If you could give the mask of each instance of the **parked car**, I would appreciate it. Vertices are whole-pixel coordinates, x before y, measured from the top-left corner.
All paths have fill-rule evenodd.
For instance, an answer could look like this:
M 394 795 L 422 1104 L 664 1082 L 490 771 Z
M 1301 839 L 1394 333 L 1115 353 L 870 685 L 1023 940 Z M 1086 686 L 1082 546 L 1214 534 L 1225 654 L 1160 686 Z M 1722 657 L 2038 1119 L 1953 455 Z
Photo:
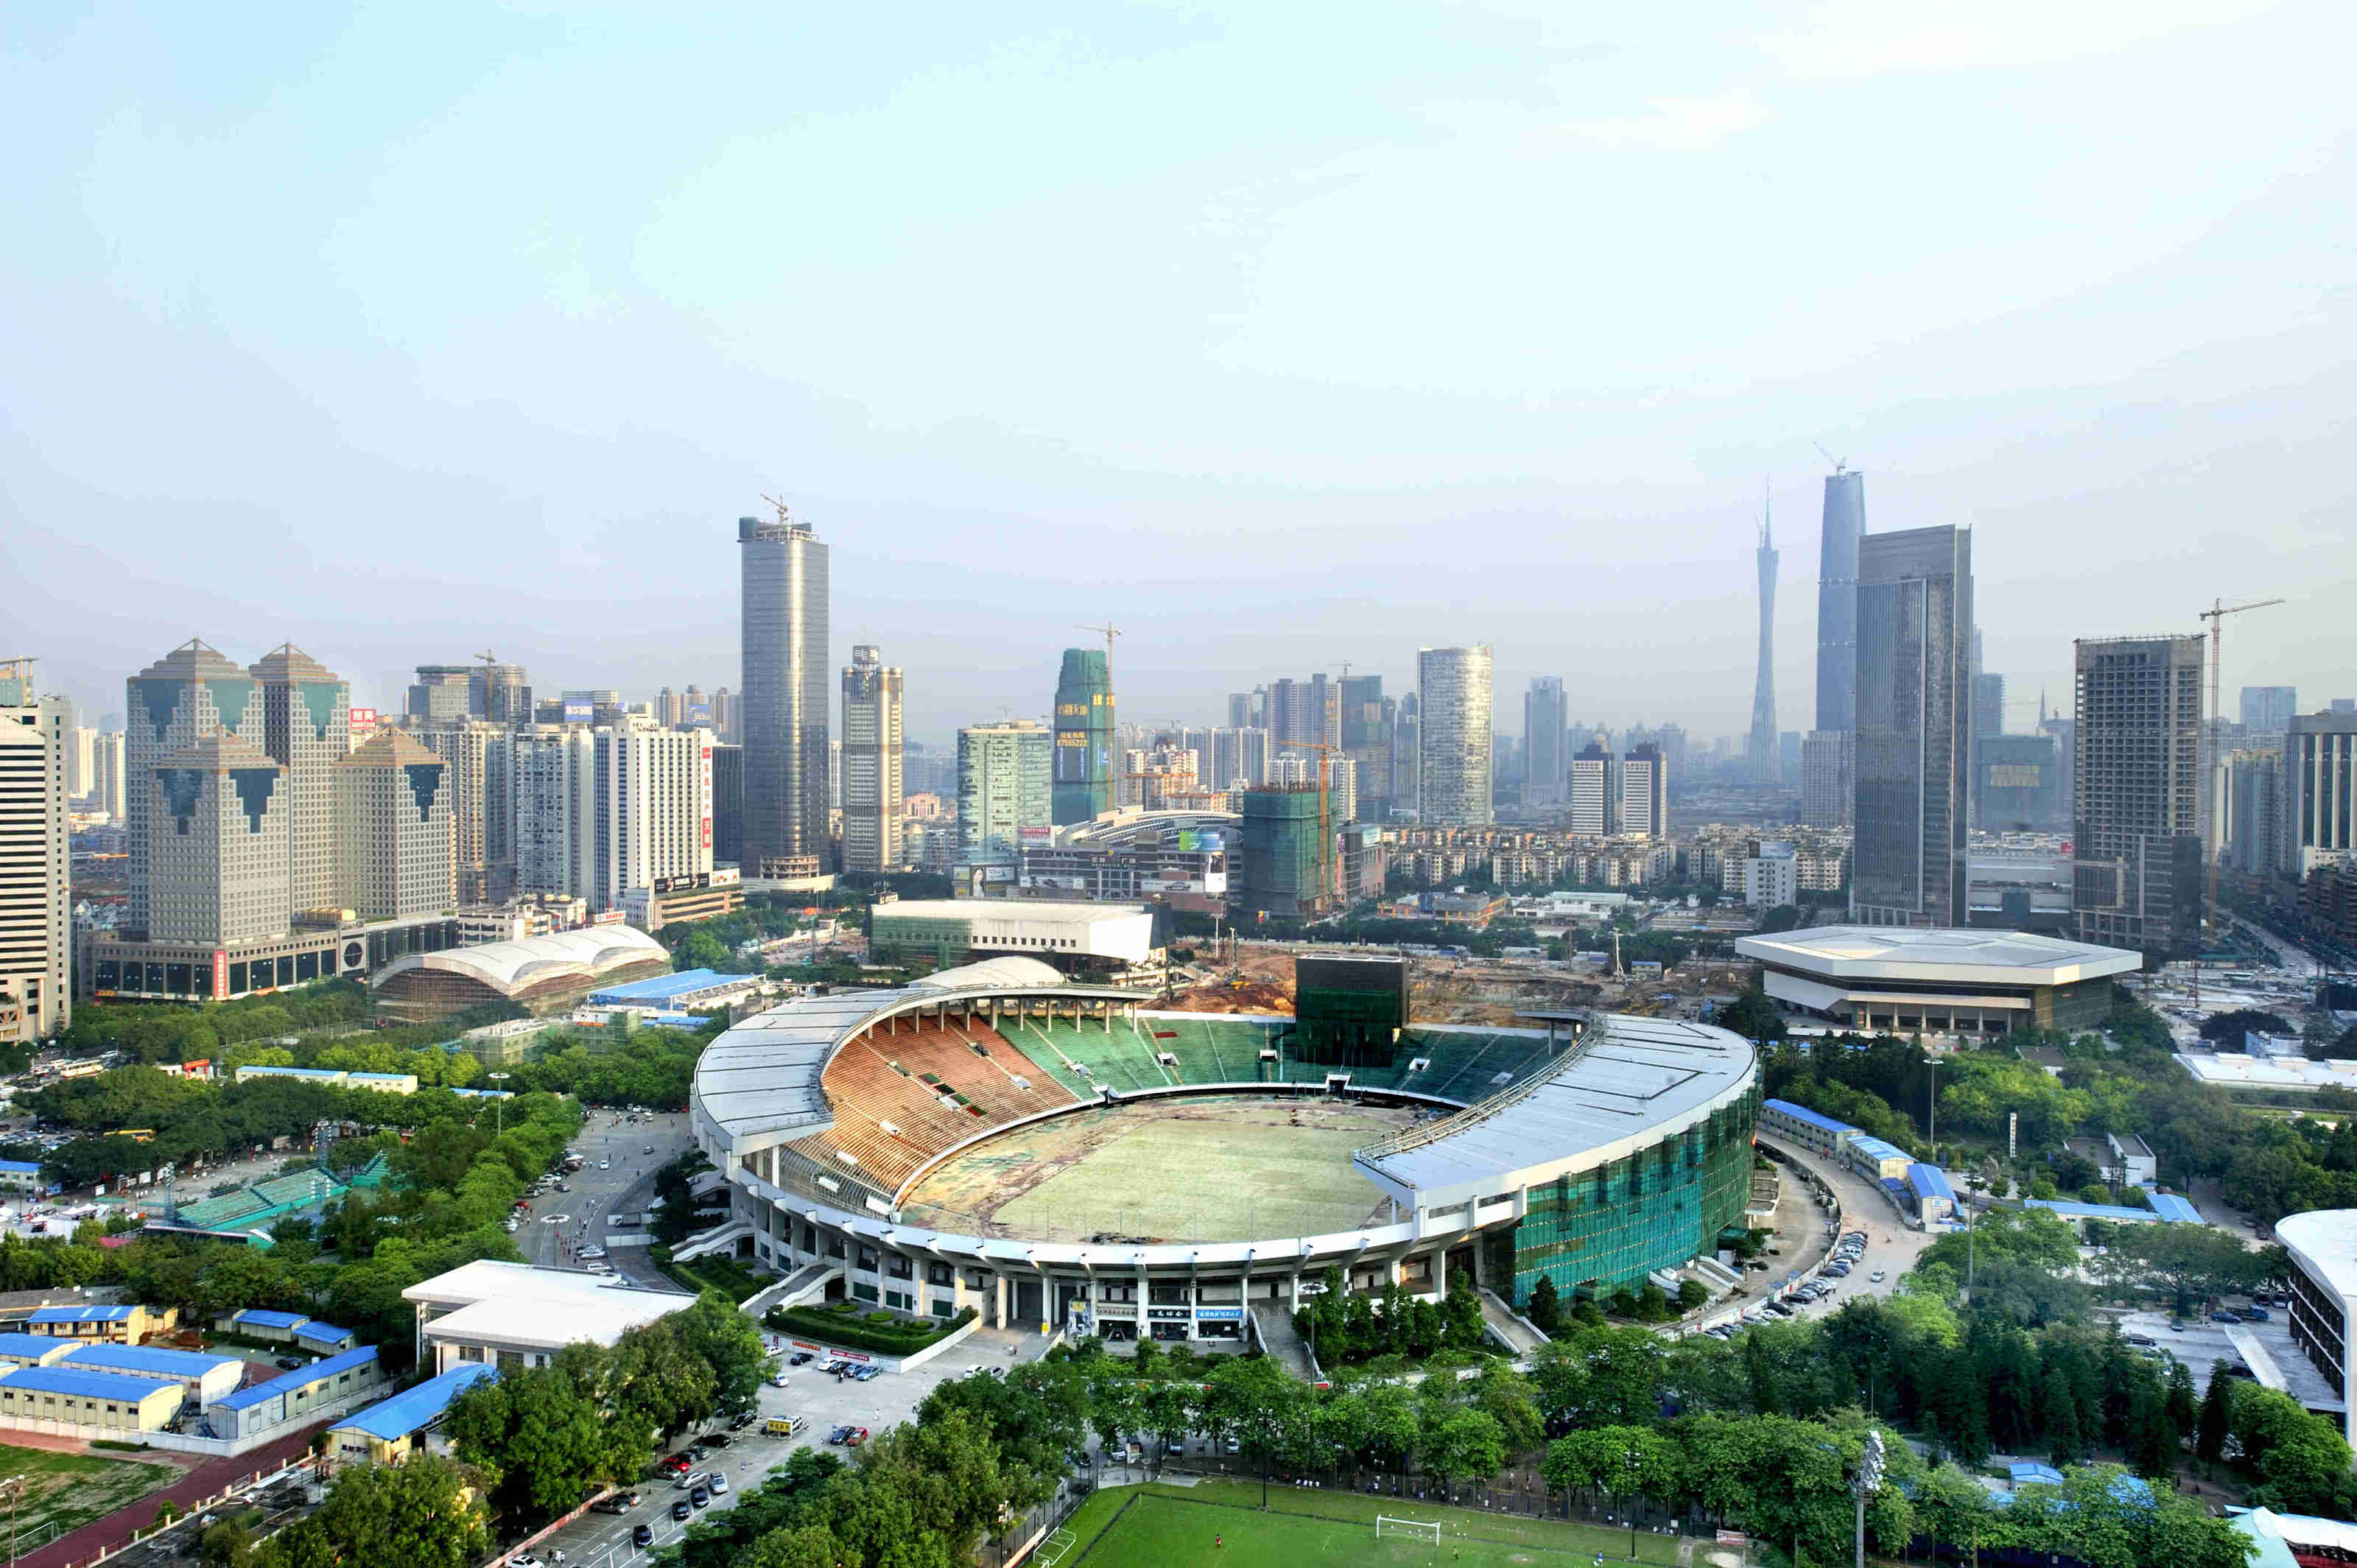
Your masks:
M 2238 1325 L 2244 1320 L 2238 1313 L 2225 1309 L 2219 1309 L 2210 1314 L 2210 1321 L 2223 1325 Z
M 683 1472 L 692 1467 L 693 1461 L 685 1453 L 674 1453 L 664 1455 L 658 1463 L 658 1469 L 675 1474 Z
M 729 1420 L 728 1425 L 730 1432 L 741 1431 L 756 1419 L 755 1412 L 749 1410 L 739 1412 Z
M 702 1509 L 707 1507 L 711 1500 L 711 1493 L 705 1487 L 698 1486 L 690 1492 L 689 1500 L 694 1509 Z
M 716 1471 L 709 1479 L 709 1491 L 714 1496 L 725 1495 L 728 1490 L 728 1483 L 725 1475 Z
M 634 1547 L 642 1549 L 652 1545 L 654 1539 L 652 1526 L 641 1521 L 634 1527 L 632 1533 L 632 1542 Z
M 292 1355 L 276 1358 L 274 1365 L 281 1369 L 288 1370 L 298 1369 L 306 1364 L 304 1359 Z
M 699 1444 L 708 1448 L 726 1448 L 732 1441 L 726 1433 L 713 1432 L 705 1434 L 697 1440 Z
M 797 1351 L 788 1358 L 787 1364 L 791 1367 L 798 1367 L 809 1364 L 815 1359 L 813 1353 L 807 1351 Z
M 2266 1307 L 2256 1305 L 2243 1309 L 2243 1315 L 2247 1321 L 2266 1322 L 2271 1321 L 2271 1316 Z
M 1871 1273 L 1869 1277 L 1871 1283 L 1882 1283 L 1886 1277 L 1886 1271 L 1878 1269 Z
M 856 1369 L 853 1374 L 855 1380 L 863 1382 L 874 1380 L 880 1375 L 880 1369 L 868 1364 Z
M 692 1517 L 693 1506 L 688 1498 L 680 1498 L 673 1503 L 671 1509 L 671 1516 L 674 1521 L 683 1521 Z

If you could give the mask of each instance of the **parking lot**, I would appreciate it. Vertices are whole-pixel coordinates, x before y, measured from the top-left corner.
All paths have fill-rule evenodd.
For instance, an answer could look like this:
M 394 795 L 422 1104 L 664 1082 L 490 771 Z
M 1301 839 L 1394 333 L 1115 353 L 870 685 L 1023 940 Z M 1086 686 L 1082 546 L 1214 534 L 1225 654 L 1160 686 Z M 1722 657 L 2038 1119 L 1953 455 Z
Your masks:
M 2293 1340 L 2282 1310 L 2272 1311 L 2268 1322 L 2224 1325 L 2205 1319 L 2180 1323 L 2172 1330 L 2168 1314 L 2150 1310 L 2122 1313 L 2118 1319 L 2121 1334 L 2151 1339 L 2156 1354 L 2186 1364 L 2196 1390 L 2206 1389 L 2214 1362 L 2247 1368 L 2255 1381 L 2290 1394 L 2310 1411 L 2341 1412 L 2347 1408 L 2343 1395 L 2309 1359 Z
M 552 1548 L 562 1550 L 566 1568 L 589 1568 L 636 1562 L 652 1551 L 631 1545 L 632 1527 L 643 1521 L 652 1529 L 655 1547 L 677 1540 L 695 1520 L 729 1508 L 799 1447 L 825 1448 L 828 1433 L 840 1424 L 865 1426 L 875 1434 L 911 1417 L 918 1403 L 938 1384 L 987 1367 L 1007 1369 L 1044 1354 L 1047 1341 L 1039 1335 L 985 1327 L 909 1373 L 883 1372 L 867 1382 L 840 1381 L 813 1364 L 787 1370 L 787 1387 L 762 1386 L 756 1419 L 695 1467 L 699 1473 L 720 1472 L 731 1487 L 683 1522 L 671 1519 L 672 1503 L 689 1495 L 674 1488 L 669 1476 L 640 1484 L 641 1504 L 621 1515 L 587 1514 L 558 1532 L 533 1554 L 551 1561 Z M 768 1418 L 798 1415 L 810 1424 L 791 1441 L 767 1435 L 761 1428 Z M 726 1432 L 726 1423 L 713 1423 L 700 1430 Z

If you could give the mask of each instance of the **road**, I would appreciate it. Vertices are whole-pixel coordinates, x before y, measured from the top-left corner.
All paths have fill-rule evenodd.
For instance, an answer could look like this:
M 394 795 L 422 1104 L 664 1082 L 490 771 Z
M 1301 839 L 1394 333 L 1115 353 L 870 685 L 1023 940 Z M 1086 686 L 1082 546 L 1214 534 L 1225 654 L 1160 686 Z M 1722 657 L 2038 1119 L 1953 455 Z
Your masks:
M 2321 974 L 2321 967 L 2310 954 L 2255 923 L 2239 917 L 2230 917 L 2233 925 L 2245 934 L 2266 947 L 2275 956 L 2278 963 L 2290 974 L 2303 979 Z
M 1887 1297 L 1895 1292 L 1900 1277 L 1910 1270 L 1939 1235 L 1908 1229 L 1877 1184 L 1859 1175 L 1781 1142 L 1774 1144 L 1792 1164 L 1805 1166 L 1831 1187 L 1840 1203 L 1845 1230 L 1863 1230 L 1867 1235 L 1867 1250 L 1846 1279 L 1828 1282 L 1835 1288 L 1819 1302 L 1796 1308 L 1802 1316 L 1829 1314 L 1846 1301 L 1862 1297 Z M 1813 1245 L 1801 1267 L 1822 1256 L 1825 1248 Z M 1878 1271 L 1885 1276 L 1878 1283 L 1871 1277 Z
M 787 1370 L 788 1387 L 762 1386 L 757 1421 L 710 1454 L 696 1470 L 724 1472 L 731 1488 L 683 1523 L 670 1518 L 672 1505 L 688 1495 L 667 1477 L 641 1482 L 642 1503 L 621 1516 L 587 1514 L 532 1551 L 545 1562 L 559 1549 L 567 1568 L 616 1568 L 642 1562 L 657 1548 L 679 1539 L 694 1521 L 732 1507 L 745 1492 L 759 1487 L 770 1469 L 783 1464 L 797 1447 L 824 1448 L 828 1431 L 841 1424 L 862 1425 L 876 1433 L 911 1417 L 921 1400 L 940 1382 L 967 1376 L 982 1367 L 1007 1368 L 1045 1354 L 1046 1343 L 1039 1335 L 985 1327 L 928 1363 L 906 1373 L 884 1372 L 866 1383 L 839 1381 L 811 1365 Z M 799 1415 L 810 1424 L 793 1440 L 768 1436 L 761 1428 L 768 1417 Z M 654 1530 L 656 1546 L 640 1550 L 630 1544 L 633 1526 L 643 1521 Z
M 634 1122 L 621 1122 L 615 1112 L 591 1111 L 571 1147 L 587 1160 L 583 1170 L 564 1179 L 565 1190 L 552 1189 L 531 1202 L 513 1238 L 527 1262 L 552 1266 L 576 1266 L 576 1250 L 584 1244 L 606 1244 L 611 1214 L 642 1212 L 653 1196 L 653 1173 L 688 1148 L 687 1119 L 683 1113 L 656 1113 Z M 611 1248 L 609 1260 L 630 1283 L 676 1289 L 643 1255 L 643 1248 Z M 643 1236 L 643 1228 L 624 1233 Z

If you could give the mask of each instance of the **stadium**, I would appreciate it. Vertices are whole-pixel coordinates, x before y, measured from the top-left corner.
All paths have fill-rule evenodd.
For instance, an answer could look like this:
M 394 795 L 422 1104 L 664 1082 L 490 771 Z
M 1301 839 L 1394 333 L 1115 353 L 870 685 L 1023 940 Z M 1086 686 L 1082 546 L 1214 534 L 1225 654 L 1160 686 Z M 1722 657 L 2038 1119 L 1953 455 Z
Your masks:
M 1352 1290 L 1438 1295 L 1460 1274 L 1516 1306 L 1545 1274 L 1566 1295 L 1603 1295 L 1708 1253 L 1744 1219 L 1760 1088 L 1752 1047 L 1733 1033 L 1691 1023 L 1612 1015 L 1530 1015 L 1533 1028 L 1404 1026 L 1405 984 L 1362 989 L 1317 990 L 1304 961 L 1299 1018 L 1157 1013 L 1139 993 L 1072 980 L 1039 960 L 1007 955 L 945 971 L 899 988 L 800 997 L 735 1025 L 702 1054 L 691 1094 L 694 1136 L 730 1187 L 730 1220 L 693 1245 L 756 1259 L 789 1274 L 818 1264 L 848 1298 L 921 1317 L 950 1317 L 971 1306 L 985 1322 L 1128 1339 L 1279 1342 L 1308 1283 L 1336 1267 Z

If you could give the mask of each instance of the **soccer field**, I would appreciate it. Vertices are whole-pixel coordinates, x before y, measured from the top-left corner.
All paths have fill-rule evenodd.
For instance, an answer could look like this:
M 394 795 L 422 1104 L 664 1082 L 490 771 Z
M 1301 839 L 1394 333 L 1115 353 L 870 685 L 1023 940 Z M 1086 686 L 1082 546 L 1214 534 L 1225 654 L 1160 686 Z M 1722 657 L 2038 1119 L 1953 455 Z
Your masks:
M 1626 1563 L 1629 1538 L 1624 1531 L 1329 1492 L 1271 1491 L 1269 1513 L 1258 1512 L 1258 1486 L 1209 1483 L 1195 1487 L 1147 1487 L 1111 1488 L 1091 1498 L 1070 1520 L 1071 1542 L 1061 1553 L 1044 1553 L 1035 1560 L 1044 1568 L 1322 1568 L 1365 1564 L 1416 1568 L 1454 1563 L 1471 1568 L 1551 1564 L 1557 1568 L 1591 1564 L 1599 1551 L 1609 1563 Z M 1376 1537 L 1376 1514 L 1443 1524 L 1438 1546 L 1422 1534 Z M 1641 1535 L 1637 1540 L 1642 1563 L 1674 1563 L 1675 1541 L 1666 1537 Z

